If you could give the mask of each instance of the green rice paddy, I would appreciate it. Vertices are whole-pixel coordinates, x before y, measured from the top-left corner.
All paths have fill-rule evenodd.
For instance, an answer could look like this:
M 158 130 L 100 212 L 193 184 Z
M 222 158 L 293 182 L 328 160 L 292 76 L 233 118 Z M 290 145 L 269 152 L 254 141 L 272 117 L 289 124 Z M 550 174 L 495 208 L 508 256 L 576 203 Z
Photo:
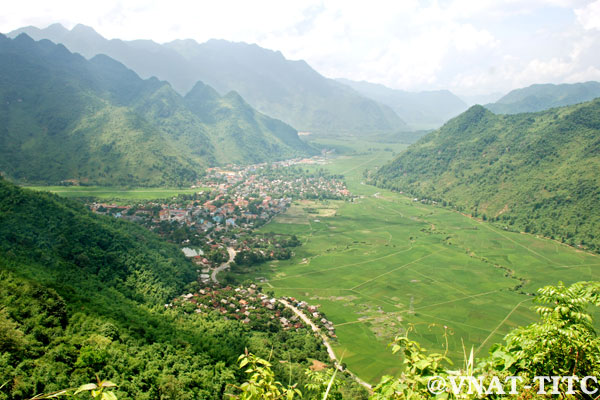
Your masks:
M 583 280 L 600 279 L 600 257 L 552 241 L 530 235 L 505 231 L 502 227 L 475 220 L 448 209 L 422 204 L 400 194 L 365 185 L 361 182 L 364 169 L 381 165 L 405 145 L 374 145 L 340 142 L 347 152 L 325 167 L 335 174 L 345 174 L 348 187 L 358 198 L 353 201 L 297 202 L 285 213 L 263 227 L 262 231 L 296 234 L 303 242 L 290 260 L 270 262 L 253 268 L 241 278 L 267 278 L 263 286 L 281 296 L 291 296 L 317 305 L 336 326 L 337 342 L 333 342 L 336 353 L 352 372 L 374 384 L 382 375 L 399 373 L 402 361 L 392 354 L 388 345 L 395 336 L 412 329 L 411 336 L 429 350 L 445 351 L 447 339 L 449 356 L 458 364 L 463 361 L 463 342 L 468 352 L 472 346 L 479 356 L 484 356 L 491 345 L 502 340 L 510 329 L 533 322 L 537 318 L 531 310 L 533 293 L 542 286 L 559 282 L 571 283 Z M 106 200 L 160 199 L 201 190 L 152 188 L 123 189 L 96 187 L 57 187 L 32 187 L 68 197 L 93 197 Z
M 368 154 L 340 157 L 326 167 L 336 173 L 344 173 L 350 190 L 361 197 L 352 202 L 334 201 L 315 203 L 297 202 L 284 214 L 261 229 L 265 231 L 296 234 L 303 243 L 290 260 L 266 263 L 253 269 L 244 277 L 267 278 L 263 286 L 281 296 L 292 296 L 318 306 L 335 325 L 338 338 L 334 348 L 348 368 L 362 378 L 373 383 L 385 374 L 394 374 L 400 370 L 401 360 L 392 354 L 388 345 L 395 336 L 413 327 L 412 337 L 429 350 L 445 351 L 446 345 L 444 331 L 448 333 L 448 354 L 457 364 L 463 361 L 463 342 L 468 352 L 473 347 L 479 356 L 484 356 L 491 345 L 502 340 L 511 329 L 535 321 L 531 294 L 539 287 L 561 281 L 569 283 L 600 278 L 600 258 L 553 241 L 524 234 L 509 232 L 500 227 L 469 218 L 451 210 L 422 204 L 402 195 L 361 184 L 363 169 L 381 164 L 390 153 L 375 151 Z
M 33 190 L 44 191 L 48 191 L 59 195 L 63 197 L 76 198 L 87 197 L 91 197 L 104 200 L 111 200 L 115 199 L 122 200 L 147 200 L 162 199 L 176 196 L 179 194 L 190 194 L 206 189 L 200 188 L 191 189 L 189 188 L 180 189 L 158 188 L 138 188 L 128 189 L 104 187 L 92 186 L 33 186 L 28 188 Z

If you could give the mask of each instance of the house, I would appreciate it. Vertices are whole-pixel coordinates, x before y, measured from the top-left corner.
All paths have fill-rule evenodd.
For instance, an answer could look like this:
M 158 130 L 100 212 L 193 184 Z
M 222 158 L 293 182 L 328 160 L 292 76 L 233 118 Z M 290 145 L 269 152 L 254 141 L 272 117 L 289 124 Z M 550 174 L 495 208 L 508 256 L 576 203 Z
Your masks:
M 186 247 L 182 248 L 182 251 L 186 257 L 193 258 L 199 257 L 200 256 L 204 254 L 202 250 L 200 249 L 194 249 Z
M 167 220 L 167 222 L 170 218 L 170 216 L 169 209 L 161 209 L 159 212 L 159 217 L 160 221 L 164 221 Z

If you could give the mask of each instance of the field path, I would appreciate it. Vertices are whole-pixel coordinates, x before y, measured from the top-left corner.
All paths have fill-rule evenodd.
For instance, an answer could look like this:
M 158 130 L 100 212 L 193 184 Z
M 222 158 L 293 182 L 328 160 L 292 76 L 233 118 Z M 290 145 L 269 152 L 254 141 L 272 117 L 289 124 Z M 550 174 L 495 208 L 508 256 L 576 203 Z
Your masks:
M 492 228 L 489 223 L 484 222 L 468 216 L 466 216 L 475 221 L 480 225 L 484 226 L 487 229 L 499 235 L 513 243 L 525 249 L 539 257 L 553 264 L 558 264 L 558 263 L 533 250 L 530 248 L 519 243 L 501 232 L 496 229 Z
M 467 299 L 479 297 L 499 292 L 501 290 L 497 289 L 499 290 L 495 290 L 468 296 L 456 299 L 438 303 L 431 304 L 414 308 L 414 311 L 420 310 L 441 305 L 462 301 Z M 354 321 L 350 321 L 334 325 L 335 327 L 359 323 L 375 319 L 380 318 L 380 316 L 374 316 L 376 317 L 371 317 L 360 319 Z M 400 311 L 400 313 L 405 313 L 409 311 L 405 309 Z M 362 295 L 360 296 L 365 296 L 365 294 L 360 292 L 356 291 L 356 293 Z M 375 300 L 382 301 L 377 299 Z
M 413 246 L 409 246 L 409 247 L 403 250 L 396 252 L 383 256 L 376 258 L 358 262 L 339 266 L 325 269 L 321 269 L 304 273 L 302 274 L 292 275 L 280 278 L 271 279 L 270 282 L 272 282 L 289 279 L 290 278 L 295 278 L 313 274 L 318 273 L 325 272 L 342 268 L 359 265 L 379 260 L 399 254 L 411 250 Z
M 368 164 L 378 159 L 379 159 L 379 157 L 375 157 L 373 158 L 368 160 L 349 169 L 342 172 L 343 175 L 345 175 L 350 172 L 366 164 Z
M 278 301 L 286 307 L 291 310 L 308 325 L 311 327 L 314 332 L 318 334 L 326 348 L 329 356 L 338 370 L 347 372 L 352 376 L 354 380 L 366 388 L 370 390 L 372 388 L 371 385 L 364 381 L 348 370 L 343 368 L 325 334 L 322 333 L 319 327 L 315 324 L 300 310 L 285 300 L 279 299 Z
M 444 251 L 447 249 L 443 249 L 438 251 L 424 256 L 393 269 L 379 275 L 349 289 L 354 290 L 355 290 L 359 287 L 378 279 L 381 277 L 401 269 L 404 268 L 421 260 Z M 373 261 L 375 260 L 370 260 Z
M 475 352 L 475 355 L 479 353 L 479 352 L 487 342 L 498 330 L 523 303 L 534 300 L 531 298 L 518 302 L 515 306 L 500 323 L 496 327 L 480 345 Z

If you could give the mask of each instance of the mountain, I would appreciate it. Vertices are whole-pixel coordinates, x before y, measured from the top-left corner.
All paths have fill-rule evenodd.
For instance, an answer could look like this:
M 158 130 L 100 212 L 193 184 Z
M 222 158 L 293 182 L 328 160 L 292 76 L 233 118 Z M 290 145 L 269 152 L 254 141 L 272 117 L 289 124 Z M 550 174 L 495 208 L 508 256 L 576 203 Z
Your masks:
M 23 34 L 12 40 L 0 35 L 0 171 L 14 179 L 30 183 L 54 183 L 70 179 L 105 185 L 178 185 L 192 182 L 205 166 L 229 162 L 252 163 L 314 154 L 314 150 L 300 140 L 292 127 L 256 112 L 234 92 L 222 97 L 214 93 L 204 99 L 197 93 L 184 99 L 166 83 L 154 78 L 143 80 L 120 63 L 104 55 L 98 55 L 89 60 L 47 40 L 36 42 Z M 206 105 L 199 106 L 205 99 Z
M 493 93 L 484 94 L 458 95 L 469 107 L 473 105 L 481 105 L 495 102 L 503 97 L 504 93 L 500 92 L 491 92 Z
M 187 108 L 206 125 L 214 145 L 214 157 L 221 163 L 257 163 L 317 154 L 315 150 L 299 138 L 296 130 L 279 120 L 271 118 L 256 111 L 234 90 L 221 97 L 214 89 L 199 81 L 183 99 Z
M 50 194 L 22 189 L 0 178 L 0 355 L 0 398 L 19 400 L 96 381 L 95 376 L 117 383 L 116 393 L 119 399 L 223 399 L 234 384 L 240 386 L 245 377 L 238 367 L 238 357 L 246 349 L 263 357 L 272 356 L 289 361 L 286 365 L 276 366 L 278 379 L 304 379 L 304 369 L 315 359 L 327 360 L 327 354 L 320 342 L 308 330 L 284 331 L 282 327 L 267 320 L 251 329 L 240 321 L 225 319 L 219 312 L 207 310 L 201 314 L 182 307 L 164 307 L 168 303 L 178 304 L 182 294 L 198 289 L 196 265 L 184 257 L 180 249 L 139 225 L 111 217 L 92 214 L 82 204 Z
M 345 79 L 338 79 L 338 81 L 351 87 L 360 93 L 390 107 L 413 129 L 429 129 L 436 128 L 440 126 L 449 119 L 463 112 L 468 108 L 466 103 L 448 90 L 413 92 L 392 89 L 380 84 L 375 84 L 364 81 L 358 82 Z
M 600 250 L 600 174 L 600 98 L 590 102 L 534 113 L 510 115 L 496 115 L 481 106 L 475 106 L 423 138 L 373 175 L 372 181 L 381 186 L 404 191 L 416 197 L 449 203 L 457 208 L 516 230 L 539 233 L 572 244 L 581 245 L 596 250 Z
M 589 101 L 594 99 L 600 97 L 600 82 L 589 81 L 591 82 L 568 84 L 535 84 L 524 88 L 513 90 L 492 104 L 487 104 L 484 106 L 496 114 L 511 114 L 541 111 L 552 108 L 576 104 Z
M 56 23 L 44 29 L 25 27 L 9 33 L 10 38 L 24 32 L 35 39 L 46 39 L 63 44 L 73 52 L 77 52 L 88 58 L 98 54 L 105 54 L 121 62 L 144 78 L 155 76 L 169 82 L 181 94 L 187 94 L 199 80 L 213 87 L 222 95 L 235 90 L 254 108 L 270 116 L 280 119 L 302 131 L 330 134 L 362 134 L 395 132 L 406 128 L 404 122 L 388 107 L 361 95 L 347 86 L 322 76 L 303 61 L 286 60 L 281 53 L 244 43 L 234 43 L 222 40 L 213 40 L 200 44 L 192 40 L 177 40 L 163 45 L 147 40 L 124 41 L 105 39 L 91 28 L 79 24 L 69 31 Z

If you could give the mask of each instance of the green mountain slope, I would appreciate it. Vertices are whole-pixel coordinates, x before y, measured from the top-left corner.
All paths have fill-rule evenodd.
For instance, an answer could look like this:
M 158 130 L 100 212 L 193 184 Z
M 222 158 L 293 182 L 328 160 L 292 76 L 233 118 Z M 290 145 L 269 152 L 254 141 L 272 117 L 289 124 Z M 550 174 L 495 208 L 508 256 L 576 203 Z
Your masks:
M 156 80 L 143 81 L 121 65 L 105 71 L 106 57 L 100 56 L 90 61 L 48 41 L 35 42 L 24 34 L 13 40 L 0 36 L 0 96 L 3 100 L 0 109 L 1 128 L 0 169 L 7 175 L 24 182 L 58 182 L 67 178 L 103 184 L 176 184 L 192 181 L 207 160 L 191 157 L 190 152 L 181 152 L 176 143 L 155 124 L 132 109 L 132 102 L 169 86 Z M 206 147 L 211 143 L 205 133 L 199 130 L 195 134 Z
M 303 369 L 308 363 L 308 356 L 326 360 L 326 354 L 319 342 L 309 331 L 285 331 L 265 320 L 265 328 L 250 329 L 239 321 L 228 321 L 216 312 L 199 314 L 163 307 L 185 291 L 197 277 L 195 265 L 185 258 L 179 249 L 138 225 L 110 217 L 92 214 L 80 204 L 51 194 L 24 190 L 0 178 L 0 383 L 0 399 L 29 399 L 38 394 L 95 381 L 95 373 L 118 384 L 118 399 L 221 399 L 229 384 L 241 384 L 244 375 L 237 366 L 237 358 L 246 348 L 266 358 L 272 350 L 278 359 L 292 360 L 293 365 L 277 366 L 279 379 L 288 378 L 292 367 L 294 379 L 303 380 Z
M 199 81 L 186 96 L 184 100 L 187 108 L 205 124 L 211 127 L 210 132 L 214 145 L 215 152 L 214 157 L 222 163 L 244 163 L 251 162 L 255 163 L 316 154 L 315 150 L 299 138 L 296 130 L 281 121 L 269 117 L 256 111 L 236 92 L 230 92 L 224 96 L 220 96 L 217 91 Z
M 92 380 L 94 371 L 104 376 L 125 383 L 124 377 L 146 369 L 153 370 L 157 376 L 143 375 L 123 388 L 133 398 L 152 398 L 152 390 L 145 396 L 145 385 L 160 386 L 160 381 L 170 370 L 182 373 L 195 366 L 204 372 L 206 363 L 213 357 L 223 360 L 233 359 L 243 348 L 243 340 L 230 334 L 240 330 L 230 324 L 209 322 L 203 327 L 198 323 L 186 325 L 171 315 L 159 312 L 163 304 L 182 292 L 185 285 L 195 279 L 195 266 L 184 258 L 180 250 L 136 225 L 91 214 L 80 205 L 48 194 L 26 191 L 0 179 L 0 304 L 3 333 L 9 337 L 10 346 L 0 345 L 0 379 L 8 384 L 0 390 L 0 398 L 29 398 L 41 391 L 55 390 Z M 172 359 L 178 355 L 198 358 L 178 366 L 158 365 L 157 355 Z M 233 351 L 223 348 L 224 354 L 209 354 L 210 344 L 219 336 Z M 207 382 L 191 384 L 197 389 Z
M 70 178 L 92 183 L 116 185 L 177 185 L 192 182 L 205 166 L 233 161 L 242 163 L 275 160 L 293 156 L 314 154 L 314 150 L 299 140 L 295 131 L 290 127 L 256 112 L 242 101 L 224 98 L 217 102 L 209 102 L 212 114 L 227 109 L 217 120 L 198 115 L 188 106 L 187 102 L 166 83 L 155 79 L 143 80 L 119 63 L 102 54 L 88 60 L 48 41 L 35 42 L 24 34 L 13 40 L 0 36 L 0 143 L 0 172 L 20 181 L 34 183 L 56 183 Z M 244 153 L 238 142 L 258 143 L 253 154 Z M 227 137 L 236 134 L 239 140 Z
M 537 84 L 524 88 L 514 90 L 493 103 L 484 106 L 496 114 L 513 114 L 527 112 L 534 112 L 541 111 L 552 108 L 576 104 L 592 100 L 600 96 L 600 83 L 591 81 L 590 82 L 570 84 L 562 84 L 558 85 L 550 84 Z
M 406 128 L 405 124 L 390 108 L 364 96 L 345 85 L 322 76 L 303 61 L 292 61 L 285 59 L 281 53 L 268 50 L 255 45 L 215 40 L 200 44 L 192 40 L 179 40 L 161 45 L 147 40 L 126 41 L 105 39 L 91 28 L 79 24 L 70 31 L 56 24 L 44 29 L 25 27 L 9 33 L 10 38 L 24 32 L 36 39 L 49 39 L 89 58 L 97 54 L 105 54 L 123 63 L 144 78 L 154 76 L 166 80 L 180 93 L 185 94 L 193 88 L 197 81 L 202 81 L 212 86 L 222 95 L 235 90 L 251 105 L 259 111 L 292 125 L 298 130 L 329 134 L 361 134 L 394 132 Z
M 358 82 L 345 79 L 338 79 L 338 81 L 351 87 L 360 93 L 390 107 L 413 129 L 430 129 L 437 128 L 449 119 L 463 112 L 468 108 L 466 103 L 458 97 L 449 91 L 445 90 L 434 91 L 412 92 L 392 89 L 379 84 L 375 84 L 364 81 Z
M 423 138 L 394 160 L 380 169 L 372 179 L 376 184 L 410 193 L 416 197 L 448 202 L 460 209 L 496 221 L 512 229 L 538 233 L 574 244 L 580 244 L 596 250 L 600 249 L 600 146 L 600 99 L 590 102 L 532 114 L 495 115 L 481 106 L 474 106 L 439 129 Z

